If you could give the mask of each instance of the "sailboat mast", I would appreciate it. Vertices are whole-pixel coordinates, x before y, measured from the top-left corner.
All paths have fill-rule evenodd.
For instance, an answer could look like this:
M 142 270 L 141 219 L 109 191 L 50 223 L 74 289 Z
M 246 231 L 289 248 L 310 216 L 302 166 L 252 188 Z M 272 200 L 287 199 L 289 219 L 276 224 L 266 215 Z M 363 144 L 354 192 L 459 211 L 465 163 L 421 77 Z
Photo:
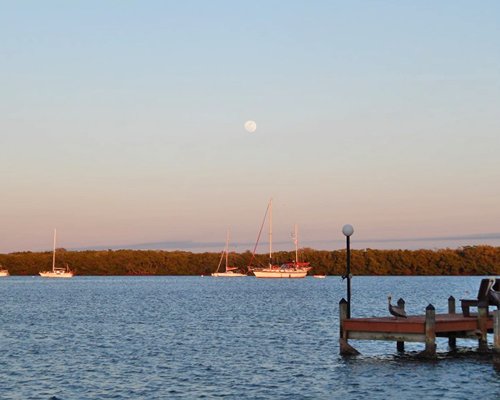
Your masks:
M 227 229 L 226 240 L 226 250 L 225 248 L 226 256 L 226 273 L 228 270 L 228 254 L 229 238 L 229 228 Z
M 272 267 L 272 199 L 271 197 L 269 204 L 270 215 L 269 222 L 269 267 Z
M 54 229 L 54 233 L 53 246 L 53 256 L 52 265 L 52 269 L 54 272 L 55 264 L 55 260 L 56 244 L 56 229 Z
M 294 235 L 295 253 L 295 259 L 297 265 L 299 261 L 298 258 L 298 228 L 296 223 L 295 225 Z

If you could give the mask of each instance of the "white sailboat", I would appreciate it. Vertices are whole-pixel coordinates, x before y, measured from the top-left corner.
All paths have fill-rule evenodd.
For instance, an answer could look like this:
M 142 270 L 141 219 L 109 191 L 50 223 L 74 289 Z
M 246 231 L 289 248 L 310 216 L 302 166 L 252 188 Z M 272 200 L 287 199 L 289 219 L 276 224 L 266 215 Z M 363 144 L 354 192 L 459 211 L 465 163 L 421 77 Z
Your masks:
M 216 272 L 210 274 L 214 277 L 243 277 L 248 275 L 238 272 L 238 268 L 229 266 L 229 228 L 226 235 L 226 245 L 224 250 L 221 255 L 221 256 Z M 225 256 L 225 272 L 219 272 L 224 256 Z
M 296 256 L 295 261 L 286 263 L 279 265 L 273 265 L 272 260 L 272 199 L 270 199 L 266 213 L 269 212 L 269 265 L 264 268 L 252 268 L 254 275 L 258 278 L 305 278 L 305 277 L 310 269 L 309 263 L 299 262 L 298 259 L 298 252 L 297 227 L 295 227 L 294 242 L 295 240 Z
M 73 277 L 74 273 L 69 268 L 67 263 L 65 267 L 55 267 L 56 245 L 56 229 L 54 229 L 53 253 L 52 266 L 52 271 L 45 271 L 39 272 L 39 276 L 47 278 L 69 278 Z
M 0 277 L 5 277 L 10 276 L 9 272 L 8 270 L 3 268 L 1 264 L 0 265 Z

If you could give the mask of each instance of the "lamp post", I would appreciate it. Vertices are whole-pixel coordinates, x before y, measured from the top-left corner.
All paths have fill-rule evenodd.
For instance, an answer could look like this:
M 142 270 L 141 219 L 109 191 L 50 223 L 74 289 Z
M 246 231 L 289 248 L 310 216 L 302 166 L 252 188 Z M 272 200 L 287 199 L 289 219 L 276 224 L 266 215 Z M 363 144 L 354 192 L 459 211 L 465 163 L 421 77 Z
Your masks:
M 350 260 L 350 236 L 354 233 L 354 229 L 351 224 L 347 224 L 343 226 L 342 231 L 346 238 L 346 275 L 342 277 L 347 279 L 347 318 L 351 318 L 351 283 Z

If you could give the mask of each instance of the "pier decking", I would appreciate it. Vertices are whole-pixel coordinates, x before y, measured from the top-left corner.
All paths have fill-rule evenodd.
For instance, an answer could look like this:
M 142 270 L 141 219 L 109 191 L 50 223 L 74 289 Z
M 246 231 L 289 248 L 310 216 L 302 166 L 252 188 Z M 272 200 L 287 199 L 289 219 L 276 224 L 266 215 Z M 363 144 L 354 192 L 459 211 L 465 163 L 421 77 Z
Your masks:
M 345 320 L 343 327 L 349 338 L 354 339 L 362 339 L 366 338 L 365 332 L 370 332 L 370 336 L 373 337 L 373 333 L 378 332 L 381 338 L 386 340 L 392 336 L 397 340 L 425 342 L 425 316 L 408 316 L 408 319 L 395 319 L 395 317 L 360 318 Z M 459 334 L 464 337 L 470 337 L 477 338 L 479 332 L 478 319 L 474 316 L 464 317 L 458 314 L 435 314 L 435 332 L 437 337 L 442 336 L 447 337 L 449 333 Z M 487 319 L 487 328 L 491 334 L 493 327 L 493 317 Z

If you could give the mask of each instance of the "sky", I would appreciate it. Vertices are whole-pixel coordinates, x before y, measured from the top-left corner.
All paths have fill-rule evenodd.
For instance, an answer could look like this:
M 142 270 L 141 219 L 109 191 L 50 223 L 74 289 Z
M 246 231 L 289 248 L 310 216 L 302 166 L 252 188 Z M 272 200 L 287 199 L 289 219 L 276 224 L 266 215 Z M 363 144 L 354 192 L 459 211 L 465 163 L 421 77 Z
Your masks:
M 0 0 L 0 253 L 51 249 L 54 227 L 58 233 L 58 246 L 70 249 L 115 248 L 160 248 L 196 251 L 222 249 L 229 226 L 231 250 L 253 249 L 269 199 L 273 198 L 273 241 L 278 249 L 294 249 L 290 234 L 297 223 L 300 246 L 329 250 L 343 247 L 342 225 L 351 223 L 355 230 L 350 242 L 353 248 L 437 248 L 484 244 L 500 246 L 500 1 L 320 1 L 209 1 L 12 1 Z M 243 128 L 246 121 L 255 120 L 257 128 L 252 134 Z M 266 232 L 257 251 L 266 252 Z

